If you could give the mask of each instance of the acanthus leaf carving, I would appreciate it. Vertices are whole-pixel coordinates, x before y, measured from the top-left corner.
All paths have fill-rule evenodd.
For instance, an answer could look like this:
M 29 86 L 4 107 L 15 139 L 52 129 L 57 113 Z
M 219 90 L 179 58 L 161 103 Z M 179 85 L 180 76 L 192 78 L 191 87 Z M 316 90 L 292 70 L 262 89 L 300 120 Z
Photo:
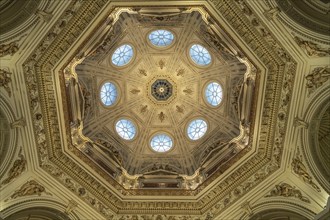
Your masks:
M 291 186 L 290 184 L 284 183 L 279 183 L 281 184 L 276 184 L 273 190 L 271 190 L 271 192 L 264 197 L 274 197 L 278 196 L 287 197 L 294 197 L 299 199 L 304 202 L 309 203 L 310 203 L 310 201 L 307 197 L 303 196 L 300 190 L 295 188 L 295 186 Z
M 146 113 L 148 110 L 148 105 L 141 105 L 140 112 L 142 114 Z
M 25 127 L 26 126 L 26 122 L 25 118 L 21 117 L 23 118 L 20 118 L 11 123 L 10 125 L 12 129 L 17 128 Z
M 141 91 L 138 89 L 132 89 L 131 88 L 130 93 L 135 94 L 137 94 Z
M 162 122 L 165 120 L 166 116 L 164 112 L 160 112 L 158 115 L 159 120 Z
M 177 76 L 183 76 L 185 72 L 185 69 L 183 68 L 181 68 L 176 71 L 177 72 Z
M 330 66 L 325 66 L 323 67 L 318 67 L 314 68 L 312 72 L 306 75 L 305 78 L 307 80 L 306 85 L 307 90 L 308 88 L 308 93 L 309 95 L 314 92 L 314 91 L 320 87 L 326 82 L 327 82 L 330 77 Z
M 9 83 L 11 83 L 11 77 L 10 77 L 12 73 L 6 70 L 2 69 L 0 69 L 0 87 L 2 87 L 7 91 L 9 98 L 11 95 L 11 90 L 9 86 Z
M 0 47 L 0 57 L 3 57 L 7 55 L 13 56 L 19 49 L 18 43 L 15 41 L 13 42 L 12 42 L 8 44 L 1 44 Z
M 317 44 L 311 41 L 308 41 L 301 38 L 297 36 L 294 36 L 294 39 L 298 45 L 299 46 L 306 52 L 308 56 L 313 57 L 322 57 L 329 56 L 330 54 L 330 48 L 323 48 Z
M 27 162 L 23 154 L 22 153 L 22 146 L 19 151 L 18 156 L 19 158 L 14 161 L 13 165 L 10 170 L 9 170 L 7 175 L 8 177 L 2 181 L 0 185 L 4 185 L 7 184 L 16 178 L 23 173 L 26 169 L 26 164 Z
M 159 59 L 158 66 L 161 68 L 159 69 L 163 69 L 165 66 L 165 62 L 162 58 L 160 61 Z
M 296 155 L 292 160 L 292 161 L 291 165 L 294 172 L 296 174 L 306 183 L 310 185 L 319 192 L 321 192 L 320 188 L 317 186 L 313 180 L 312 176 L 308 173 L 306 166 L 303 164 L 302 160 L 302 156 L 299 152 L 299 150 L 297 150 L 297 154 Z
M 191 95 L 193 92 L 193 90 L 189 88 L 187 88 L 182 91 L 187 95 Z
M 44 186 L 43 186 L 35 180 L 29 180 L 24 184 L 17 190 L 12 194 L 10 198 L 13 199 L 20 197 L 27 196 L 36 195 L 41 196 L 41 194 L 52 195 L 51 193 L 47 192 Z M 4 201 L 8 201 L 8 198 L 7 200 Z

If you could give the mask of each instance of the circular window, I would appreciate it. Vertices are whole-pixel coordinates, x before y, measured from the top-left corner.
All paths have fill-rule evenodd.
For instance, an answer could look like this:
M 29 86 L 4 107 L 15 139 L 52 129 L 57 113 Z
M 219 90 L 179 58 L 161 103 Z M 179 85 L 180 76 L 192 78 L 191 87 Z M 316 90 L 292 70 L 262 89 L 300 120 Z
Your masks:
M 211 56 L 207 49 L 204 47 L 198 44 L 193 44 L 195 45 L 192 45 L 189 51 L 191 59 L 197 64 L 202 66 L 206 66 L 206 65 L 210 64 L 211 60 Z
M 213 106 L 217 106 L 221 103 L 222 99 L 222 88 L 220 84 L 216 82 L 212 82 L 208 84 L 205 90 L 205 96 L 208 103 Z
M 116 85 L 110 82 L 106 82 L 108 83 L 103 84 L 102 88 L 101 86 L 100 96 L 102 103 L 106 106 L 110 106 L 114 104 L 116 102 L 118 94 L 117 90 Z
M 163 47 L 165 47 L 169 45 L 173 42 L 174 36 L 170 31 L 164 30 L 155 30 L 149 34 L 149 39 L 152 44 L 156 46 Z
M 112 56 L 112 63 L 117 66 L 123 66 L 129 63 L 133 56 L 133 49 L 130 45 L 126 44 L 124 44 L 116 49 Z
M 159 152 L 166 152 L 170 150 L 173 146 L 173 142 L 171 138 L 168 135 L 164 134 L 158 134 L 152 137 L 150 144 L 153 150 Z
M 115 129 L 116 127 L 116 132 L 118 133 L 120 137 L 126 140 L 132 140 L 135 136 L 136 132 L 136 128 L 132 121 L 125 119 L 120 119 L 116 124 Z
M 204 136 L 207 130 L 207 124 L 204 120 L 200 119 L 196 119 L 196 120 L 191 121 L 188 126 L 187 131 L 188 137 L 192 140 L 197 140 Z

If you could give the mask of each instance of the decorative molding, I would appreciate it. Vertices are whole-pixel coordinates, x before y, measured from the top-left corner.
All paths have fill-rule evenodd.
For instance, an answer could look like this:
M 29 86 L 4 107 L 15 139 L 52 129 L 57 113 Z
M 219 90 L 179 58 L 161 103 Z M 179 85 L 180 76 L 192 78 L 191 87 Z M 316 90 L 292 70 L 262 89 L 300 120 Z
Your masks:
M 281 12 L 279 8 L 277 7 L 273 8 L 272 8 L 265 12 L 264 13 L 265 17 L 270 21 L 272 20 Z
M 148 72 L 144 69 L 138 69 L 138 74 L 142 76 L 148 76 L 147 73 Z
M 64 213 L 68 215 L 72 213 L 72 211 L 78 207 L 78 203 L 77 202 L 73 200 L 69 200 L 69 202 L 64 212 Z
M 137 94 L 142 90 L 136 89 L 132 89 L 129 91 L 133 94 Z
M 297 198 L 304 202 L 309 203 L 310 203 L 310 201 L 307 197 L 303 196 L 300 190 L 295 188 L 295 186 L 292 186 L 286 183 L 282 183 L 275 185 L 275 188 L 267 195 L 264 197 L 275 197 L 279 196 L 286 197 L 292 197 Z
M 330 66 L 325 66 L 323 67 L 318 67 L 314 68 L 312 72 L 306 75 L 305 78 L 307 80 L 306 85 L 307 90 L 308 88 L 308 95 L 309 95 L 314 92 L 314 91 L 320 87 L 326 82 L 327 82 L 330 77 Z
M 158 66 L 161 68 L 159 69 L 163 69 L 165 66 L 165 62 L 162 58 L 160 61 L 159 59 Z
M 246 215 L 249 216 L 253 215 L 254 213 L 251 206 L 249 201 L 244 202 L 241 206 L 241 207 Z
M 16 120 L 10 124 L 10 126 L 12 129 L 17 128 L 25 127 L 26 125 L 26 121 L 24 117 L 21 118 Z
M 22 147 L 21 147 L 18 154 L 19 159 L 16 159 L 13 164 L 11 168 L 8 172 L 7 174 L 7 178 L 2 181 L 0 185 L 1 186 L 2 186 L 9 183 L 10 182 L 15 179 L 20 175 L 26 170 L 26 166 L 27 162 L 23 154 L 22 153 Z
M 193 91 L 191 88 L 187 88 L 182 91 L 187 95 L 192 95 Z
M 53 16 L 52 13 L 47 12 L 43 10 L 38 9 L 37 8 L 36 15 L 45 22 L 47 23 L 51 20 Z
M 142 114 L 146 113 L 148 110 L 148 105 L 141 105 L 140 112 Z
M 158 115 L 158 120 L 159 118 L 160 122 L 163 122 L 165 120 L 166 116 L 164 113 L 165 112 L 160 112 Z
M 11 77 L 12 73 L 6 70 L 2 69 L 0 69 L 0 87 L 2 87 L 7 91 L 9 98 L 11 95 L 11 90 L 9 86 L 9 83 L 11 83 Z
M 185 69 L 184 68 L 180 68 L 175 72 L 177 72 L 177 76 L 183 76 L 185 72 Z
M 294 119 L 293 124 L 294 127 L 302 127 L 306 129 L 308 128 L 309 124 L 309 123 L 304 121 L 304 120 L 299 118 L 299 117 L 296 116 Z
M 296 154 L 296 155 L 292 160 L 291 165 L 294 172 L 296 174 L 307 184 L 311 185 L 313 188 L 319 192 L 321 192 L 320 188 L 314 183 L 312 176 L 308 173 L 307 169 L 303 163 L 302 160 L 302 156 L 299 152 L 299 147 Z
M 179 113 L 184 114 L 184 107 L 182 104 L 181 106 L 177 105 L 176 106 L 176 111 Z

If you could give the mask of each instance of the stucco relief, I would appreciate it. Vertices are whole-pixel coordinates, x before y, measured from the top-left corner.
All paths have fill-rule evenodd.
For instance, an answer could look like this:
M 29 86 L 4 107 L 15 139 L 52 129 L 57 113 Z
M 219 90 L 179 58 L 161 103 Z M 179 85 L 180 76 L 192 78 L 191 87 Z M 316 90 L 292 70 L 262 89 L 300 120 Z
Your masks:
M 307 82 L 306 83 L 306 88 L 308 89 L 308 93 L 309 95 L 312 93 L 328 81 L 330 77 L 330 66 L 326 66 L 322 67 L 317 67 L 312 70 L 312 72 L 306 75 L 305 78 Z
M 294 36 L 294 39 L 299 46 L 303 49 L 308 56 L 313 57 L 322 57 L 329 56 L 330 54 L 330 48 L 325 48 L 314 42 L 308 40 L 304 40 L 303 38 L 296 36 Z
M 294 172 L 296 174 L 307 184 L 311 185 L 313 188 L 319 192 L 321 192 L 320 188 L 317 186 L 312 177 L 307 170 L 306 166 L 303 164 L 302 159 L 302 155 L 301 155 L 298 150 L 296 155 L 292 160 L 292 161 L 291 165 Z
M 18 155 L 19 158 L 15 160 L 12 166 L 9 171 L 8 170 L 7 177 L 1 182 L 0 186 L 6 185 L 12 181 L 20 175 L 26 170 L 26 164 L 27 162 L 22 152 L 22 148 L 20 148 Z
M 3 87 L 6 91 L 9 97 L 11 96 L 11 89 L 9 85 L 10 82 L 11 84 L 11 77 L 12 73 L 4 69 L 0 69 L 0 87 Z
M 19 46 L 17 42 L 15 41 L 13 42 L 12 42 L 8 44 L 1 44 L 0 47 L 0 57 L 3 57 L 7 55 L 13 56 L 19 49 Z
M 17 190 L 11 195 L 10 199 L 17 199 L 15 198 L 21 197 L 35 195 L 41 196 L 43 194 L 48 195 L 52 195 L 52 194 L 46 191 L 45 187 L 41 185 L 41 184 L 34 180 L 30 180 L 25 183 Z M 8 199 L 4 201 L 8 201 L 9 199 Z
M 296 189 L 296 187 L 286 183 L 282 183 L 275 185 L 275 188 L 267 195 L 264 197 L 274 197 L 278 196 L 289 197 L 294 197 L 299 199 L 304 202 L 309 203 L 310 203 L 310 200 L 305 196 L 303 196 L 303 195 L 299 189 Z

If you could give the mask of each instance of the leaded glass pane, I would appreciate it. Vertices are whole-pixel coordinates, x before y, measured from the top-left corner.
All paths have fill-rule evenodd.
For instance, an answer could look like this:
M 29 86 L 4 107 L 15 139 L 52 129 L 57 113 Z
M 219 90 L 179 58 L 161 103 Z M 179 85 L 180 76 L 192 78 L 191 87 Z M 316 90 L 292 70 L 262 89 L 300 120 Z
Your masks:
M 215 82 L 212 82 L 208 84 L 205 91 L 205 95 L 208 103 L 212 105 L 212 106 L 216 106 L 220 104 L 222 100 L 222 89 L 219 83 Z
M 211 56 L 207 49 L 204 47 L 198 44 L 195 44 L 191 46 L 190 51 L 190 56 L 193 61 L 197 64 L 203 66 L 210 64 L 211 60 Z
M 136 129 L 133 123 L 129 120 L 125 119 L 120 119 L 116 124 L 116 130 L 120 137 L 121 137 L 126 140 L 132 140 L 134 137 L 136 133 Z
M 114 104 L 117 98 L 118 94 L 116 87 L 113 83 L 107 82 L 101 87 L 100 96 L 102 103 L 107 106 L 110 106 Z
M 130 62 L 133 56 L 133 49 L 130 45 L 126 44 L 124 44 L 116 49 L 112 56 L 112 63 L 117 66 L 123 66 Z
M 172 148 L 173 144 L 173 142 L 171 138 L 168 135 L 164 134 L 158 134 L 154 136 L 151 141 L 150 144 L 153 150 L 157 151 L 158 152 L 164 152 L 168 151 Z
M 149 34 L 149 39 L 152 44 L 156 46 L 163 47 L 165 47 L 169 45 L 173 42 L 174 36 L 170 31 L 164 30 L 155 30 Z
M 197 140 L 204 136 L 207 130 L 207 124 L 204 120 L 200 119 L 196 119 L 196 120 L 191 121 L 189 125 L 188 126 L 187 132 L 188 136 L 191 140 Z

